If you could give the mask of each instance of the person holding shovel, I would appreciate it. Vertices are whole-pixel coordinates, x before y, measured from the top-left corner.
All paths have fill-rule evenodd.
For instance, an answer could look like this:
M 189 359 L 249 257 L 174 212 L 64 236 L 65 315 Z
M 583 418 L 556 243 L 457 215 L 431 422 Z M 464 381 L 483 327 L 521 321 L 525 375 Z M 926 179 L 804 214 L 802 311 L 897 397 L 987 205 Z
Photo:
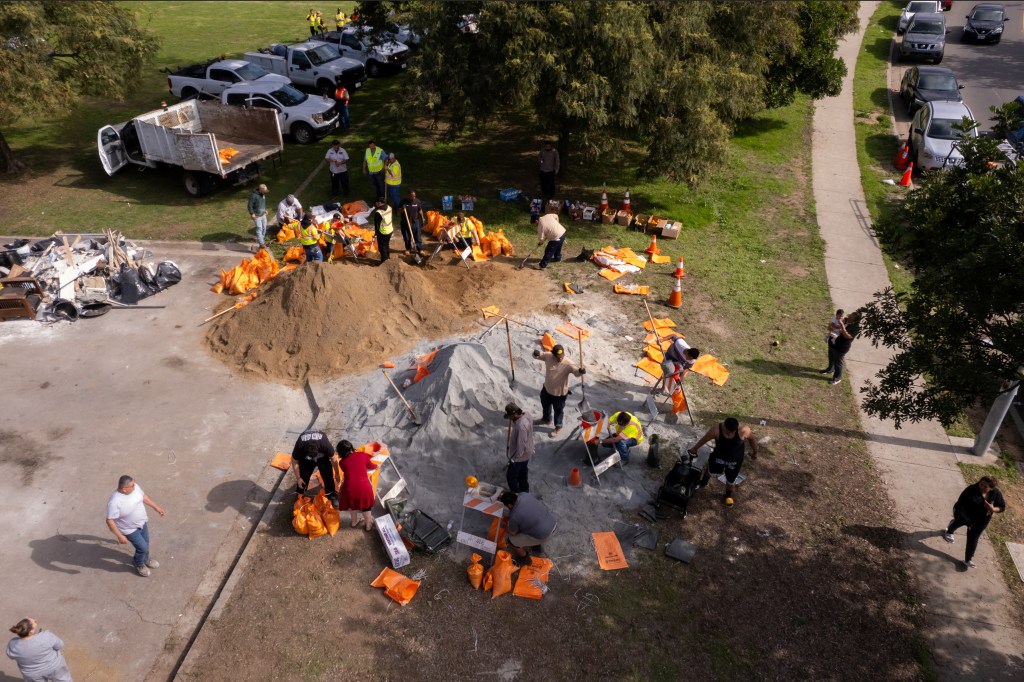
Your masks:
M 508 462 L 506 476 L 509 488 L 514 493 L 529 492 L 528 471 L 529 460 L 535 452 L 532 421 L 516 403 L 510 402 L 505 407 L 505 418 L 510 421 L 507 448 Z
M 376 235 L 377 246 L 380 257 L 380 263 L 382 264 L 390 259 L 390 243 L 393 232 L 393 211 L 391 207 L 386 204 L 383 198 L 378 198 L 375 204 L 375 208 L 370 212 L 372 217 Z
M 564 406 L 569 393 L 569 375 L 582 376 L 586 373 L 585 368 L 578 368 L 569 361 L 564 359 L 564 348 L 560 345 L 555 345 L 550 352 L 534 351 L 533 356 L 545 364 L 545 377 L 540 396 L 542 407 L 542 418 L 536 423 L 546 426 L 551 424 L 552 416 L 554 420 L 554 428 L 550 434 L 551 439 L 557 437 L 563 426 L 563 418 Z
M 415 191 L 410 191 L 407 198 L 401 204 L 400 224 L 406 252 L 411 252 L 415 244 L 416 254 L 422 256 L 422 226 L 425 220 L 422 204 L 418 198 Z
M 538 247 L 546 241 L 547 245 L 539 265 L 541 269 L 546 268 L 549 262 L 559 262 L 561 258 L 561 253 L 567 230 L 561 225 L 556 212 L 549 212 L 538 219 Z

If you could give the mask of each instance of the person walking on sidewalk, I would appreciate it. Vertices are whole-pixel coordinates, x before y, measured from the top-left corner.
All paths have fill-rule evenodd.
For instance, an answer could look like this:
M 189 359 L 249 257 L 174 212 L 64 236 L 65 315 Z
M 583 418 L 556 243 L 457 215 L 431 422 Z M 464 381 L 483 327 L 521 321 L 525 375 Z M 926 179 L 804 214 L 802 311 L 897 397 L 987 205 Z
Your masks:
M 377 147 L 374 140 L 370 140 L 364 153 L 364 157 L 362 167 L 364 175 L 368 175 L 373 187 L 375 194 L 375 199 L 385 199 L 384 164 L 385 155 L 383 150 Z
M 349 177 L 347 165 L 349 160 L 349 156 L 346 151 L 341 145 L 340 140 L 334 139 L 331 144 L 331 148 L 326 152 L 325 159 L 328 164 L 331 177 L 331 197 L 338 197 L 340 192 L 347 198 L 350 190 L 349 181 Z
M 269 190 L 266 184 L 260 184 L 251 194 L 248 203 L 248 211 L 254 224 L 257 241 L 260 248 L 265 248 L 265 237 L 267 229 L 267 220 L 266 197 Z
M 528 471 L 529 462 L 535 451 L 532 421 L 516 403 L 508 403 L 505 408 L 505 419 L 510 420 L 508 450 L 508 461 L 506 477 L 509 488 L 513 493 L 529 492 Z
M 563 417 L 564 407 L 569 391 L 569 375 L 582 376 L 586 373 L 585 368 L 578 368 L 572 363 L 564 358 L 564 348 L 560 345 L 555 345 L 550 352 L 533 351 L 533 356 L 544 363 L 545 369 L 545 376 L 540 396 L 542 407 L 542 417 L 537 423 L 546 426 L 551 425 L 553 416 L 554 428 L 550 435 L 551 439 L 557 437 L 563 426 Z
M 693 446 L 686 451 L 695 456 L 700 447 L 711 440 L 715 440 L 715 446 L 709 458 L 706 469 L 698 488 L 707 487 L 712 475 L 718 476 L 724 473 L 726 477 L 726 489 L 722 502 L 727 506 L 734 505 L 735 486 L 744 460 L 746 443 L 750 443 L 752 459 L 756 460 L 758 455 L 758 445 L 749 427 L 740 425 L 736 418 L 730 417 L 708 430 L 704 436 Z
M 150 569 L 159 567 L 159 562 L 150 558 L 150 543 L 147 513 L 145 507 L 149 507 L 158 513 L 161 517 L 165 516 L 165 510 L 151 500 L 130 475 L 123 475 L 119 478 L 117 489 L 112 495 L 107 504 L 106 523 L 120 544 L 132 544 L 135 549 L 133 560 L 136 571 L 145 578 L 151 575 Z
M 10 639 L 6 649 L 7 656 L 17 664 L 20 673 L 25 680 L 32 682 L 72 682 L 72 678 L 61 650 L 64 648 L 64 642 L 52 632 L 40 628 L 36 620 L 31 618 L 24 618 L 9 630 L 18 637 Z
M 560 161 L 559 152 L 555 149 L 550 141 L 546 141 L 539 155 L 541 195 L 546 198 L 550 198 L 554 196 L 556 192 L 556 177 L 560 169 Z
M 820 372 L 826 374 L 832 371 L 833 375 L 830 384 L 835 385 L 840 383 L 845 365 L 845 357 L 852 345 L 852 341 L 859 335 L 861 314 L 858 310 L 845 316 L 841 321 L 838 335 L 829 345 L 829 366 Z
M 547 245 L 539 265 L 541 269 L 546 268 L 549 262 L 557 262 L 561 260 L 561 253 L 567 231 L 561 224 L 558 218 L 557 212 L 551 211 L 540 217 L 538 221 L 538 247 L 547 240 Z
M 964 489 L 953 507 L 953 517 L 944 532 L 943 537 L 949 544 L 954 542 L 954 532 L 961 527 L 967 526 L 967 540 L 963 565 L 967 569 L 976 567 L 973 559 L 981 533 L 985 530 L 994 514 L 1003 513 L 1007 507 L 1004 498 L 998 489 L 996 479 L 985 475 L 976 483 Z

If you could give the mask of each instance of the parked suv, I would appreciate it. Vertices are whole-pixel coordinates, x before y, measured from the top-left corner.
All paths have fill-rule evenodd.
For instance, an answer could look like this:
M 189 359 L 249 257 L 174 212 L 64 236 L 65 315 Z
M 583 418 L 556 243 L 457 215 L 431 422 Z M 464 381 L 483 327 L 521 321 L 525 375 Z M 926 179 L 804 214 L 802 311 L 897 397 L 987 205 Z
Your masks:
M 905 32 L 910 22 L 918 12 L 928 13 L 940 12 L 939 2 L 932 0 L 913 0 L 904 7 L 898 20 L 897 33 L 902 34 Z
M 936 65 L 942 61 L 944 54 L 946 28 L 944 15 L 940 13 L 917 13 L 911 20 L 900 45 L 900 59 L 912 58 L 931 59 Z
M 963 158 L 956 144 L 961 136 L 961 131 L 952 127 L 961 123 L 964 118 L 975 120 L 970 108 L 960 102 L 929 102 L 919 109 L 912 121 L 909 140 L 910 148 L 910 156 L 918 170 L 938 170 L 948 165 L 960 163 Z M 977 131 L 975 127 L 969 134 L 973 137 L 977 137 Z

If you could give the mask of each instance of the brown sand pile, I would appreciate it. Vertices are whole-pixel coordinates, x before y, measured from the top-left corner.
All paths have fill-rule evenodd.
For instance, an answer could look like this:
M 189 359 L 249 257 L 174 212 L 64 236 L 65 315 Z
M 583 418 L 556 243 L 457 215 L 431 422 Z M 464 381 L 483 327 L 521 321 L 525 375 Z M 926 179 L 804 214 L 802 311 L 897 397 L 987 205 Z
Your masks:
M 381 266 L 312 263 L 274 280 L 253 303 L 216 321 L 206 333 L 207 346 L 223 361 L 257 378 L 300 384 L 310 377 L 325 379 L 365 370 L 408 351 L 421 339 L 441 338 L 475 327 L 482 307 L 494 304 L 509 315 L 535 309 L 546 304 L 553 286 L 540 271 L 525 269 L 517 272 L 509 263 L 490 262 L 476 263 L 468 270 L 461 264 L 424 269 L 393 259 Z

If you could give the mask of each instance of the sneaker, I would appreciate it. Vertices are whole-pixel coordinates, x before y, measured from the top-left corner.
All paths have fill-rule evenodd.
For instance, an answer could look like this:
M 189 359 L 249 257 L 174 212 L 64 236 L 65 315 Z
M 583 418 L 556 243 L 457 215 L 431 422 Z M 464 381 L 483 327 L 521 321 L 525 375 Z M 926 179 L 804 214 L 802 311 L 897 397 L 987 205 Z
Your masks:
M 953 543 L 955 539 L 952 533 L 944 532 L 943 537 L 947 543 Z
M 340 503 L 337 494 L 333 493 L 325 495 L 332 505 L 335 510 L 339 509 Z
M 562 429 L 562 427 L 555 427 L 548 437 L 553 438 L 555 438 L 561 433 Z
M 160 565 L 158 561 L 150 559 L 146 562 L 145 566 L 152 569 L 154 568 L 158 568 Z
M 140 576 L 144 577 L 148 577 L 151 575 L 151 571 L 149 567 L 145 566 L 136 566 L 136 570 Z
M 833 386 L 841 383 L 841 379 L 834 379 L 829 382 Z
M 964 562 L 964 564 L 967 569 L 971 569 L 976 568 L 976 564 L 971 560 L 968 560 Z
M 534 423 L 535 426 L 550 426 L 552 422 L 549 420 L 539 419 L 535 419 L 533 423 Z
M 723 498 L 723 504 L 728 507 L 734 506 L 734 499 L 729 494 L 725 494 Z

